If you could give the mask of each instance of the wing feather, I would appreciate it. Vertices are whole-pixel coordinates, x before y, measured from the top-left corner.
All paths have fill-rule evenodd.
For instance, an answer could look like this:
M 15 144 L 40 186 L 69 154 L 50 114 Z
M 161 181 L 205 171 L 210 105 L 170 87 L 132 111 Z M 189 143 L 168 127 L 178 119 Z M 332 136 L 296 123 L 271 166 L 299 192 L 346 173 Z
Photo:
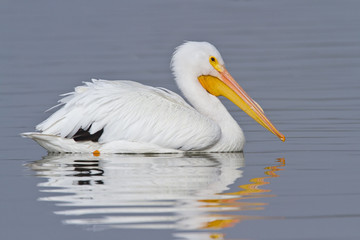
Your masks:
M 67 94 L 58 102 L 63 106 L 35 128 L 44 133 L 68 138 L 72 138 L 80 129 L 88 129 L 91 135 L 103 129 L 104 130 L 99 140 L 101 144 L 121 140 L 155 144 L 165 148 L 188 150 L 201 150 L 214 144 L 219 140 L 221 133 L 219 126 L 212 120 L 202 115 L 183 100 L 179 95 L 166 89 L 150 87 L 131 81 L 117 81 L 97 80 L 93 79 L 92 82 L 85 82 L 83 86 L 76 87 L 74 92 Z

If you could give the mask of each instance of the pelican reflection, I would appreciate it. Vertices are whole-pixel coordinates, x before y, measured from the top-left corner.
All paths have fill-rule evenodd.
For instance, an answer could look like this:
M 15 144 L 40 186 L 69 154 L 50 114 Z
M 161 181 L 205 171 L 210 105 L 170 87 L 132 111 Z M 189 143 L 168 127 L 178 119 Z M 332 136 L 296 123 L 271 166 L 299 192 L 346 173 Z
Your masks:
M 65 216 L 64 224 L 81 225 L 94 230 L 99 230 L 119 228 L 158 229 L 173 229 L 179 232 L 174 235 L 179 239 L 198 239 L 201 234 L 201 239 L 224 239 L 223 234 L 211 232 L 230 227 L 244 220 L 263 219 L 264 217 L 258 217 L 241 215 L 241 211 L 262 210 L 266 204 L 262 202 L 246 201 L 251 198 L 261 198 L 275 196 L 268 193 L 272 190 L 261 188 L 268 183 L 267 178 L 278 177 L 277 171 L 282 170 L 286 162 L 280 158 L 278 165 L 265 168 L 265 177 L 261 176 L 250 179 L 250 183 L 239 186 L 240 190 L 235 192 L 229 191 L 232 184 L 242 176 L 244 164 L 244 157 L 242 153 L 217 153 L 215 154 L 187 155 L 180 154 L 148 155 L 118 155 L 114 154 L 95 156 L 88 154 L 73 154 L 49 155 L 28 165 L 35 172 L 37 177 L 45 178 L 44 182 L 38 184 L 41 191 L 46 193 L 44 197 L 39 198 L 40 201 L 50 201 L 55 203 L 59 210 L 55 211 L 56 214 Z M 209 230 L 209 234 L 203 230 Z M 203 231 L 197 233 L 199 229 Z

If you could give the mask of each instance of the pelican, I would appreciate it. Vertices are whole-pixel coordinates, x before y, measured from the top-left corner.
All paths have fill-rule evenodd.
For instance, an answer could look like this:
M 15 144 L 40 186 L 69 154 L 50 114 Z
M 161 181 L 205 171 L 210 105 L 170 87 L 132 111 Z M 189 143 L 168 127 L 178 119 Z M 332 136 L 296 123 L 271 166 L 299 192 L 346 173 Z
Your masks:
M 265 128 L 285 142 L 285 137 L 279 132 L 265 115 L 263 110 L 240 86 L 229 73 L 219 52 L 213 45 L 207 42 L 194 42 L 188 41 L 176 48 L 171 60 L 171 68 L 177 85 L 190 104 L 177 94 L 167 89 L 148 86 L 132 81 L 120 80 L 116 81 L 100 80 L 93 79 L 92 82 L 86 82 L 81 86 L 76 87 L 74 92 L 63 94 L 59 102 L 60 108 L 48 118 L 36 126 L 37 132 L 22 133 L 23 136 L 33 139 L 49 152 L 136 153 L 165 153 L 190 151 L 205 152 L 233 152 L 242 151 L 245 141 L 243 131 L 218 98 L 219 95 L 227 98 Z

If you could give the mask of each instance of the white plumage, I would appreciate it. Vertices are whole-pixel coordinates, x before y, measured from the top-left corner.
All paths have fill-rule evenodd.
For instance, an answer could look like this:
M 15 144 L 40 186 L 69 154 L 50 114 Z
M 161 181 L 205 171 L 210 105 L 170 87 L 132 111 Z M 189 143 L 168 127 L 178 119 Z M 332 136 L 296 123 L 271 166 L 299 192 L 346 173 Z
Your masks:
M 200 80 L 199 76 L 212 76 L 220 81 L 223 77 L 224 63 L 219 53 L 213 45 L 205 42 L 188 42 L 178 47 L 174 54 L 171 64 L 178 86 L 193 107 L 188 104 L 177 94 L 166 89 L 147 86 L 131 81 L 121 81 L 93 80 L 75 88 L 75 92 L 64 94 L 60 102 L 61 108 L 35 128 L 40 132 L 26 133 L 22 135 L 33 139 L 50 152 L 92 152 L 96 150 L 101 152 L 130 153 L 193 151 L 241 151 L 244 143 L 244 136 L 242 130 L 215 95 L 210 93 L 213 87 L 206 88 Z M 98 134 L 98 138 L 94 141 L 75 141 L 79 131 L 91 135 Z M 215 59 L 216 63 L 211 62 Z

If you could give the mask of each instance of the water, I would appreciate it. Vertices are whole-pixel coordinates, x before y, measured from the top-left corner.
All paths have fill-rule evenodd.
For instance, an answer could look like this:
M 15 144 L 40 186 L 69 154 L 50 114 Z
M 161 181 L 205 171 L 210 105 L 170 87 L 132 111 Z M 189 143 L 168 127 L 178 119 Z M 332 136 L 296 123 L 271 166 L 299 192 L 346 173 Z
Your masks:
M 359 145 L 360 129 L 360 2 L 355 0 L 283 1 L 145 1 L 141 0 L 121 3 L 117 1 L 2 1 L 0 9 L 0 100 L 1 152 L 0 239 L 7 239 L 197 239 L 360 239 Z M 59 95 L 92 78 L 136 80 L 145 84 L 165 87 L 178 92 L 169 70 L 169 62 L 173 49 L 184 40 L 206 40 L 216 45 L 222 54 L 232 75 L 263 108 L 272 121 L 288 139 L 284 144 L 224 99 L 224 103 L 243 128 L 247 139 L 244 154 L 168 155 L 106 155 L 98 157 L 83 155 L 49 155 L 34 143 L 19 137 L 19 133 L 33 130 L 34 126 L 49 115 L 43 111 L 56 104 Z

